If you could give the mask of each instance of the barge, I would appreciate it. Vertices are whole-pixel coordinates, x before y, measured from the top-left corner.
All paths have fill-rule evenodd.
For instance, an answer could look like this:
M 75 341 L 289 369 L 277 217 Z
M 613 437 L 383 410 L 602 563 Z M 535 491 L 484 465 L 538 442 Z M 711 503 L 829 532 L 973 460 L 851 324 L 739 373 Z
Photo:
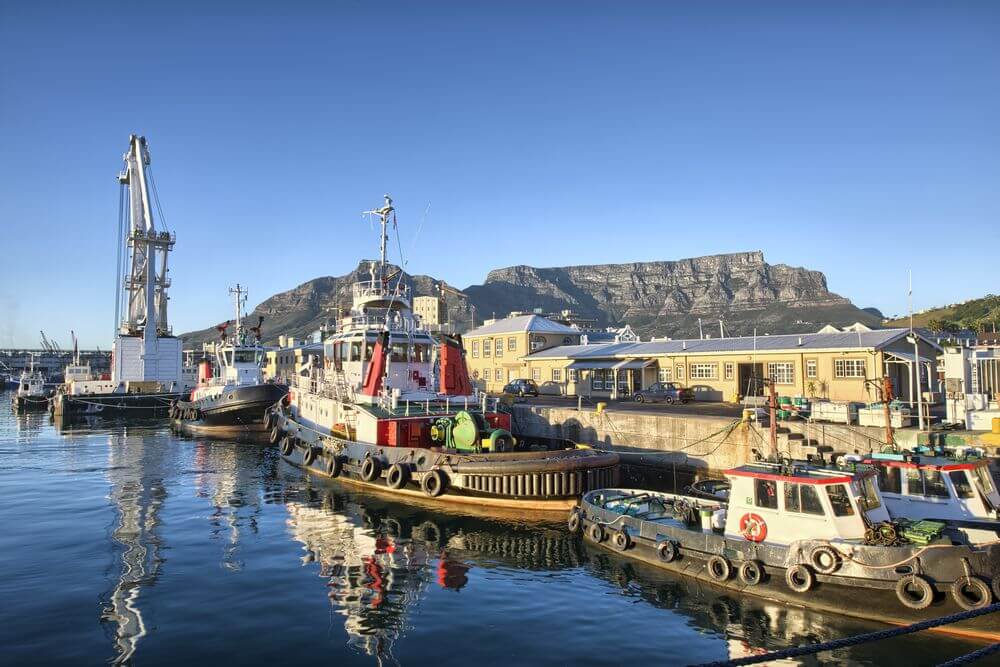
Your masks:
M 617 483 L 618 454 L 578 447 L 572 443 L 528 441 L 511 433 L 511 414 L 501 401 L 473 393 L 460 341 L 444 335 L 438 343 L 412 313 L 409 287 L 403 283 L 401 270 L 391 271 L 386 261 L 387 225 L 396 218 L 391 199 L 386 195 L 384 207 L 370 212 L 381 224 L 381 260 L 369 262 L 369 277 L 352 286 L 353 307 L 324 344 L 323 368 L 300 368 L 291 382 L 288 401 L 277 404 L 264 418 L 284 460 L 317 474 L 404 497 L 423 497 L 446 503 L 528 510 L 565 512 L 583 492 Z
M 906 624 L 967 610 L 984 608 L 1000 597 L 1000 541 L 976 542 L 951 523 L 902 525 L 892 521 L 874 479 L 874 471 L 842 471 L 799 465 L 754 463 L 725 472 L 731 486 L 728 504 L 700 497 L 627 489 L 605 489 L 588 492 L 569 518 L 569 528 L 594 545 L 730 589 L 788 603 L 885 623 Z M 942 627 L 940 631 L 991 641 L 1000 641 L 1000 623 L 989 615 Z M 911 533 L 916 541 L 902 539 Z

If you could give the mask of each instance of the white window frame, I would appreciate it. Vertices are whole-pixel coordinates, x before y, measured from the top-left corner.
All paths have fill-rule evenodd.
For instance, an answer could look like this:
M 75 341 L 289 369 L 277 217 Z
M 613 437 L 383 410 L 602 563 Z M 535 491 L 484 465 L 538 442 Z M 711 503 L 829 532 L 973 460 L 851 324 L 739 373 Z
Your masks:
M 509 337 L 507 345 L 509 351 L 516 351 L 517 347 L 517 341 L 516 337 Z
M 657 375 L 657 382 L 668 382 L 672 380 L 672 371 L 671 367 L 667 366 L 665 367 L 659 367 Z
M 531 370 L 532 379 L 536 382 L 540 381 L 540 368 L 534 366 Z
M 675 375 L 677 381 L 684 381 L 684 364 L 677 364 L 675 369 L 676 371 Z
M 574 383 L 578 381 L 578 369 L 567 369 L 567 381 L 570 382 L 574 382 Z
M 498 382 L 503 382 L 503 369 L 499 367 L 495 369 L 495 380 Z
M 734 362 L 724 362 L 724 380 L 733 380 L 735 376 L 735 366 Z
M 494 352 L 494 357 L 498 358 L 503 357 L 504 349 L 504 340 L 501 336 L 495 339 Z
M 867 366 L 865 359 L 851 358 L 834 359 L 834 377 L 842 379 L 849 379 L 866 378 Z
M 562 383 L 562 368 L 551 368 L 551 378 L 553 382 Z
M 480 352 L 480 343 L 477 339 L 472 342 L 472 358 L 479 358 Z
M 780 362 L 768 362 L 766 367 L 767 371 L 767 377 L 772 380 L 775 384 L 784 385 L 791 385 L 795 383 L 794 362 L 778 361 Z
M 493 343 L 493 339 L 488 339 L 488 338 L 483 341 L 483 345 L 482 354 L 483 358 L 487 358 L 491 357 L 492 347 Z
M 818 360 L 814 358 L 806 359 L 805 364 L 805 370 L 807 379 L 816 379 L 818 376 Z
M 689 369 L 689 378 L 692 380 L 701 379 L 708 380 L 717 379 L 718 371 L 718 365 L 715 363 L 691 363 Z

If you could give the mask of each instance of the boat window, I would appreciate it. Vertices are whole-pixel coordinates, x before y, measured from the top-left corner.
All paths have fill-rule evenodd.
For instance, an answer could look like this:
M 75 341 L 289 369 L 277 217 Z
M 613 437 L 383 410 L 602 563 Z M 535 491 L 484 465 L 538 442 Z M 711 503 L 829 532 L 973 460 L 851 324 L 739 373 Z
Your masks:
M 995 488 L 991 473 L 986 465 L 983 465 L 974 467 L 974 473 L 983 493 L 988 495 L 994 492 Z
M 949 497 L 948 490 L 940 471 L 935 469 L 926 469 L 922 471 L 924 478 L 924 495 L 932 497 L 941 497 L 945 498 Z
M 854 510 L 850 500 L 850 496 L 844 484 L 833 484 L 827 486 L 827 494 L 832 506 L 835 516 L 841 517 L 854 515 Z
M 907 493 L 910 495 L 923 495 L 923 483 L 919 469 L 913 468 L 906 469 L 907 485 Z
M 372 358 L 373 352 L 375 345 L 375 343 L 371 341 L 366 341 L 364 352 L 364 360 L 369 362 Z
M 777 496 L 777 484 L 774 480 L 756 479 L 755 484 L 756 506 L 764 508 L 777 509 L 778 505 Z
M 430 347 L 425 344 L 415 344 L 413 348 L 414 358 L 413 356 L 413 361 L 418 362 L 428 362 L 430 359 Z
M 353 362 L 361 361 L 362 349 L 362 341 L 358 340 L 350 342 L 350 355 L 349 360 Z
M 860 484 L 862 493 L 862 497 L 864 501 L 864 508 L 868 511 L 875 509 L 881 506 L 881 499 L 872 477 L 866 477 L 861 480 Z
M 407 350 L 408 347 L 406 343 L 391 343 L 391 362 L 404 362 L 408 361 Z
M 226 351 L 224 354 L 225 360 L 225 364 L 229 366 L 233 365 L 233 353 L 230 349 L 230 351 Z
M 783 484 L 784 488 L 784 507 L 786 511 L 796 512 L 800 512 L 799 493 L 799 484 L 785 483 Z
M 949 471 L 949 476 L 954 487 L 958 498 L 969 498 L 974 497 L 974 491 L 970 482 L 964 470 Z
M 815 487 L 811 485 L 800 485 L 801 503 L 801 511 L 808 514 L 823 515 L 825 512 Z
M 255 359 L 255 354 L 253 350 L 240 350 L 235 352 L 235 359 L 236 363 L 254 363 Z
M 882 492 L 887 493 L 901 494 L 902 492 L 900 468 L 892 466 L 878 466 L 878 485 Z

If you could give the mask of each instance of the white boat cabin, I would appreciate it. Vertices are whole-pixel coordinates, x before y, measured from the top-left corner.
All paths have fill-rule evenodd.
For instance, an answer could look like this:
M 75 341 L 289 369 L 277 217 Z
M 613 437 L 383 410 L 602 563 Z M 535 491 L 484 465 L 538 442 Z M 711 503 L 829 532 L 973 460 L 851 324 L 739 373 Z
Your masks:
M 753 463 L 726 471 L 725 475 L 731 484 L 724 535 L 729 538 L 786 545 L 801 539 L 824 539 L 832 541 L 863 540 L 868 523 L 884 522 L 890 518 L 874 480 L 874 472 L 849 472 L 823 469 L 807 466 Z
M 904 517 L 908 519 L 923 519 L 985 521 L 1000 519 L 1000 495 L 986 459 L 964 461 L 946 457 L 909 456 L 898 454 L 877 454 L 864 460 L 864 464 L 874 468 L 881 493 L 890 514 L 894 517 Z
M 264 382 L 262 369 L 265 359 L 265 351 L 260 342 L 260 329 L 263 319 L 254 327 L 244 326 L 244 308 L 248 292 L 238 284 L 235 288 L 231 288 L 229 293 L 234 294 L 236 318 L 217 327 L 222 340 L 216 349 L 216 357 L 214 367 L 206 360 L 199 363 L 198 385 L 191 392 L 191 401 L 218 395 L 229 389 L 241 386 L 258 385 Z M 234 325 L 233 333 L 227 336 L 227 331 L 230 325 Z
M 44 384 L 44 379 L 40 372 L 35 372 L 23 371 L 18 382 L 17 392 L 17 396 L 24 397 L 37 397 L 45 395 Z

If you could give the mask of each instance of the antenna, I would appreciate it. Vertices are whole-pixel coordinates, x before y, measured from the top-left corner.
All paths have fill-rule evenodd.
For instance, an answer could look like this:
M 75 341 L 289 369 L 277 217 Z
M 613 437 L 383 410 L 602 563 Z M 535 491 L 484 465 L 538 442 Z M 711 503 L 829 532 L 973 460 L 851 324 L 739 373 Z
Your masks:
M 235 330 L 237 338 L 241 334 L 242 322 L 242 313 L 247 299 L 248 291 L 237 282 L 237 287 L 229 289 L 229 293 L 234 295 L 234 301 L 236 313 L 235 324 L 236 325 Z

